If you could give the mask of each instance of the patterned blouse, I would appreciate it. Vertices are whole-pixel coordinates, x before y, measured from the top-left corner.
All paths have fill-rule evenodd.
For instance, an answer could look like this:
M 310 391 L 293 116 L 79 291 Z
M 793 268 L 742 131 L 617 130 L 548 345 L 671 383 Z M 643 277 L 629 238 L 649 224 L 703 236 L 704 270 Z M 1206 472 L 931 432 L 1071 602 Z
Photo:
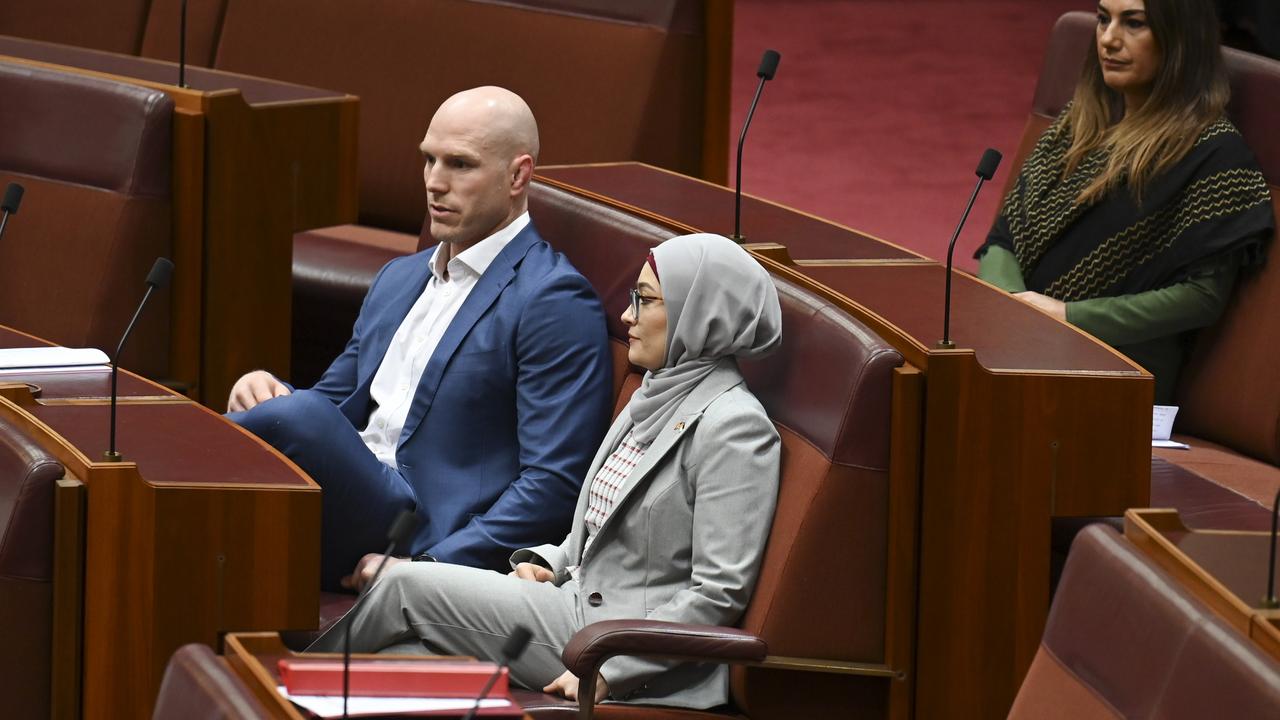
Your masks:
M 584 557 L 592 541 L 613 510 L 624 485 L 642 458 L 647 448 L 634 441 L 632 432 L 628 431 L 618 446 L 606 460 L 592 480 L 589 489 L 588 507 L 585 516 L 587 537 L 583 550 Z M 570 575 L 577 580 L 579 567 L 575 565 L 569 568 Z

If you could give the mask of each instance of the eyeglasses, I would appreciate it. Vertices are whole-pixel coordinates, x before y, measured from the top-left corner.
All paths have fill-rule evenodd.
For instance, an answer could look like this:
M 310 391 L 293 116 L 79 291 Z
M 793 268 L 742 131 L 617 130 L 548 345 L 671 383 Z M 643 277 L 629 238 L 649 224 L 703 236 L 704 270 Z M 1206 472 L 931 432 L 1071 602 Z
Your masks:
M 649 304 L 653 302 L 660 302 L 662 298 L 655 296 L 642 295 L 638 289 L 632 288 L 629 293 L 633 318 L 638 320 L 641 306 Z

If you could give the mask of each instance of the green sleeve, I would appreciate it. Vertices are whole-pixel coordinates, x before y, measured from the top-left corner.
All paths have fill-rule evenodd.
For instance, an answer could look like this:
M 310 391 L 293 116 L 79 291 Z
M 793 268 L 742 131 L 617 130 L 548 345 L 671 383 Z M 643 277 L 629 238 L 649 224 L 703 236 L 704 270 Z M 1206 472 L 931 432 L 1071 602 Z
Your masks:
M 1121 296 L 1105 297 L 1066 303 L 1066 317 L 1069 322 L 1112 346 L 1130 345 L 1207 326 L 1216 321 L 1229 299 L 1239 268 L 1237 258 L 1228 255 L 1200 265 L 1185 281 L 1164 288 Z
M 1020 267 L 1014 254 L 1006 248 L 998 245 L 990 245 L 980 258 L 978 277 L 1010 293 L 1023 292 L 1026 288 Z

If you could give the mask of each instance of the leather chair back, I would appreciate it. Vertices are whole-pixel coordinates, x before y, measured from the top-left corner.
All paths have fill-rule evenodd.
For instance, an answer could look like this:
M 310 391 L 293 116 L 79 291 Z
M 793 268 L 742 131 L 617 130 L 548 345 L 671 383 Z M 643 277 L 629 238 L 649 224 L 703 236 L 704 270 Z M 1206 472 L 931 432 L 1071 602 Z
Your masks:
M 633 287 L 640 268 L 652 247 L 677 234 L 669 229 L 536 180 L 530 189 L 530 212 L 541 235 L 558 251 L 564 254 L 592 285 L 603 305 L 614 368 L 615 415 L 626 403 L 643 376 L 627 360 L 628 336 L 620 317 L 629 304 L 629 290 Z M 420 240 L 420 249 L 431 242 L 425 225 Z
M 1275 322 L 1268 309 L 1280 305 L 1280 264 L 1273 240 L 1265 267 L 1241 275 L 1231 302 L 1217 324 L 1201 332 L 1178 382 L 1178 431 L 1212 441 L 1272 464 L 1280 464 L 1280 375 L 1273 370 L 1274 359 L 1280 352 L 1280 323 Z M 1280 190 L 1280 137 L 1273 130 L 1280 121 L 1280 62 L 1232 49 L 1223 49 L 1233 91 L 1228 113 L 1254 152 L 1272 189 L 1273 205 L 1280 214 L 1276 199 Z M 1013 166 L 1019 169 L 1040 134 L 1070 101 L 1086 53 L 1093 51 L 1095 17 L 1092 13 L 1074 12 L 1063 15 L 1054 26 L 1030 113 Z M 1017 173 L 1009 173 L 1007 184 L 1011 184 Z
M 250 689 L 230 668 L 225 660 L 217 655 L 207 646 L 200 644 L 188 644 L 179 648 L 171 658 L 166 668 L 153 713 L 153 720 L 249 720 L 272 717 L 254 695 Z
M 770 655 L 877 664 L 885 660 L 891 391 L 893 371 L 903 363 L 902 355 L 856 320 L 808 291 L 776 278 L 783 314 L 784 342 L 777 352 L 760 360 L 742 364 L 745 377 L 779 429 L 784 447 L 782 477 L 778 502 L 758 585 L 740 627 L 765 639 Z M 731 693 L 737 707 L 754 720 L 765 718 L 879 716 L 888 696 L 888 682 L 875 678 L 734 666 L 731 671 Z
M 74 45 L 112 52 L 132 54 L 137 52 L 147 18 L 150 0 L 113 0 L 109 2 L 87 2 L 83 0 L 43 0 L 39 2 L 6 2 L 0 5 L 0 35 L 9 35 L 56 43 Z
M 888 506 L 889 433 L 892 373 L 903 361 L 901 355 L 873 333 L 823 299 L 783 279 L 775 278 L 783 313 L 783 344 L 772 356 L 741 364 L 747 383 L 766 408 L 783 438 L 783 464 L 779 500 L 757 587 L 740 627 L 765 638 L 771 654 L 812 659 L 876 663 L 884 660 Z M 543 235 L 583 273 L 603 300 L 615 356 L 615 382 L 620 410 L 641 377 L 626 361 L 626 331 L 619 318 L 629 301 L 627 295 L 650 248 L 675 234 L 671 230 L 537 181 L 531 193 L 531 210 Z M 734 667 L 730 678 L 734 704 L 752 718 L 833 717 L 886 704 L 887 682 L 845 675 Z
M 171 255 L 170 187 L 172 101 L 163 92 L 91 77 L 0 62 L 0 186 L 16 180 L 26 187 L 23 202 L 0 243 L 0 314 L 8 324 L 64 345 L 97 347 L 112 352 L 145 289 L 144 280 L 156 256 Z M 163 377 L 168 369 L 169 293 L 156 293 L 121 360 L 121 365 L 154 377 Z
M 65 476 L 63 466 L 12 425 L 0 420 L 0 637 L 5 638 L 0 654 L 0 697 L 4 698 L 5 714 L 11 717 L 48 717 L 50 712 L 52 655 L 54 494 L 57 481 Z
M 1173 720 L 1210 717 L 1255 718 L 1274 716 L 1280 705 L 1280 664 L 1227 624 L 1112 528 L 1093 524 L 1075 538 L 1046 626 L 1042 642 L 1010 712 L 1010 719 L 1158 717 Z
M 1272 316 L 1272 309 L 1280 306 L 1280 247 L 1272 237 L 1264 267 L 1241 275 L 1232 299 L 1219 322 L 1201 333 L 1179 381 L 1178 403 L 1183 407 L 1178 418 L 1180 431 L 1222 444 L 1242 453 L 1280 466 L 1280 373 L 1275 372 L 1274 359 L 1280 352 L 1280 323 Z M 1232 86 L 1231 117 L 1254 152 L 1271 189 L 1273 211 L 1280 228 L 1280 137 L 1275 130 L 1280 120 L 1280 61 L 1229 49 L 1225 53 Z

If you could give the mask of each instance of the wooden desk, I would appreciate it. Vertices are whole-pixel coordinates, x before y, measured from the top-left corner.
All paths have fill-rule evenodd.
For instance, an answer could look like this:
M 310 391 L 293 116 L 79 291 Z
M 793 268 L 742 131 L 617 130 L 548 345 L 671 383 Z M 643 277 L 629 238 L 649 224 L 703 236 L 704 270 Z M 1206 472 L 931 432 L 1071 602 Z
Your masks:
M 280 684 L 277 661 L 297 655 L 284 646 L 277 633 L 234 633 L 227 636 L 224 655 L 226 661 L 233 671 L 237 673 L 267 710 L 271 717 L 292 720 L 302 720 L 303 716 L 290 702 L 281 697 L 277 689 Z M 354 660 L 368 659 L 389 660 L 387 655 L 352 654 Z M 423 657 L 413 657 L 413 661 L 422 661 Z M 526 713 L 525 718 L 532 720 Z
M 357 98 L 340 93 L 200 68 L 187 68 L 187 88 L 176 87 L 177 66 L 172 63 L 0 35 L 0 60 L 95 76 L 163 90 L 174 100 L 173 155 L 173 258 L 176 267 L 172 290 L 171 379 L 189 388 L 188 394 L 214 408 L 224 407 L 232 382 L 245 371 L 262 367 L 286 376 L 290 368 L 292 235 L 298 231 L 355 221 L 357 212 L 356 163 Z
M 1265 593 L 1270 532 L 1256 532 L 1188 529 L 1173 509 L 1131 509 L 1125 513 L 1124 536 L 1146 553 L 1159 565 L 1239 631 L 1280 661 L 1280 609 L 1262 608 L 1260 602 Z
M 33 373 L 0 377 L 0 421 L 16 427 L 64 464 L 66 475 L 56 492 L 53 648 L 55 717 L 74 717 L 82 707 L 85 717 L 149 717 L 168 657 L 181 645 L 197 641 L 217 647 L 221 634 L 231 630 L 314 629 L 318 618 L 320 490 L 303 472 L 273 449 L 206 408 L 139 377 L 121 372 L 117 444 L 125 462 L 101 462 L 108 434 L 109 373 L 88 371 L 69 374 Z M 26 347 L 43 344 L 35 338 L 0 326 L 0 347 Z
M 1107 346 L 966 274 L 954 276 L 952 328 L 956 349 L 936 349 L 941 333 L 945 268 L 934 261 L 857 231 L 757 198 L 743 196 L 743 227 L 750 249 L 767 269 L 830 298 L 897 348 L 922 377 L 922 396 L 895 388 L 895 417 L 923 417 L 906 438 L 895 426 L 890 518 L 891 552 L 885 658 L 865 658 L 903 672 L 906 680 L 890 685 L 890 716 L 990 718 L 1006 714 L 1039 644 L 1049 607 L 1050 522 L 1052 517 L 1114 515 L 1148 504 L 1150 475 L 1149 433 L 1153 385 L 1150 375 Z M 730 233 L 734 193 L 726 188 L 636 163 L 538 168 L 539 177 L 548 183 L 645 216 L 676 230 Z

